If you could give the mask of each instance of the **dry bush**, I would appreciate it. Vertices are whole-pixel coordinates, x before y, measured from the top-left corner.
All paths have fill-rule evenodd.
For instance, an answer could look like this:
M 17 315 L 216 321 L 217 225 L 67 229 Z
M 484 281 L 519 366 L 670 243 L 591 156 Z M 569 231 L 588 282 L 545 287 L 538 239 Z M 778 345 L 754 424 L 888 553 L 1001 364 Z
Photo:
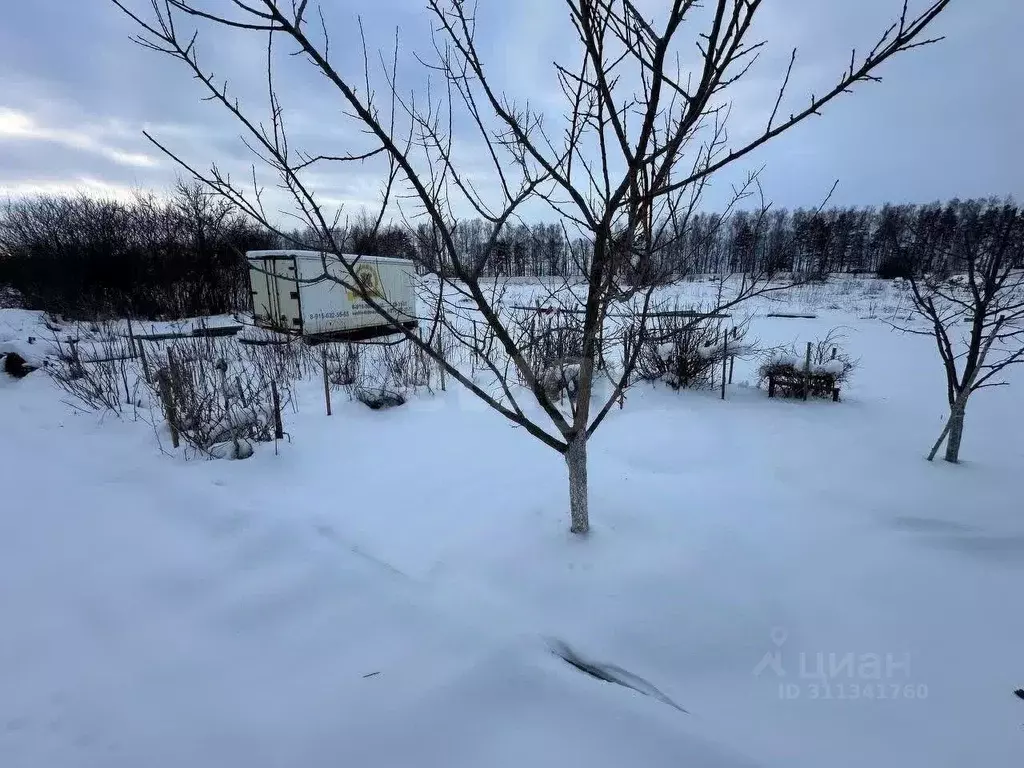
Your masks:
M 125 407 L 136 408 L 143 404 L 140 398 L 140 375 L 133 355 L 128 348 L 126 341 L 118 339 L 111 334 L 104 334 L 105 341 L 91 343 L 87 349 L 82 349 L 79 338 L 62 339 L 54 332 L 53 350 L 57 353 L 46 360 L 45 369 L 57 386 L 74 399 L 68 403 L 74 407 L 91 411 L 108 411 L 122 416 Z
M 242 255 L 246 250 L 274 247 L 276 236 L 248 221 L 235 207 L 209 195 L 194 182 L 179 182 L 173 196 L 162 197 L 139 192 L 129 200 L 97 199 L 84 194 L 74 197 L 38 196 L 9 200 L 0 207 L 0 282 L 17 289 L 27 307 L 58 311 L 77 317 L 98 317 L 131 314 L 137 317 L 185 317 L 218 313 L 246 307 L 248 299 L 248 267 Z
M 565 394 L 574 399 L 578 388 L 578 376 L 583 354 L 583 333 L 582 314 L 570 311 L 545 311 L 534 309 L 515 309 L 510 317 L 509 326 L 520 350 L 532 370 L 537 372 L 542 386 L 550 400 L 558 400 Z M 603 367 L 605 358 L 602 340 L 598 342 L 597 368 Z M 530 386 L 518 371 L 519 384 Z
M 0 286 L 0 309 L 11 308 L 24 308 L 24 299 L 20 292 L 12 287 L 6 286 Z
M 382 364 L 390 379 L 396 386 L 404 390 L 413 389 L 420 387 L 429 387 L 430 383 L 431 359 L 422 349 L 403 341 L 402 343 L 383 347 Z
M 583 355 L 583 335 L 581 315 L 570 311 L 546 311 L 529 308 L 515 308 L 508 315 L 508 325 L 517 347 L 533 370 L 542 371 L 549 367 L 565 361 L 578 361 Z
M 246 343 L 238 344 L 240 362 L 247 368 L 260 371 L 263 376 L 271 378 L 279 383 L 310 378 L 318 372 L 318 357 L 314 350 L 301 340 L 294 338 L 285 343 L 276 343 L 262 344 Z
M 389 394 L 403 400 L 407 393 L 421 387 L 430 387 L 431 360 L 424 351 L 403 340 L 399 342 L 366 342 L 359 344 L 348 344 L 345 349 L 328 358 L 328 374 L 332 381 L 345 387 L 353 398 L 364 399 L 367 392 L 376 397 Z
M 326 351 L 327 371 L 329 382 L 336 387 L 349 387 L 355 385 L 359 378 L 361 361 L 360 345 L 353 343 L 327 345 Z
M 293 403 L 292 378 L 289 374 L 299 369 L 302 363 L 295 352 L 271 351 L 269 346 L 256 353 L 230 340 L 199 337 L 176 340 L 166 349 L 166 361 L 158 365 L 150 385 L 154 393 L 165 405 L 165 417 L 195 454 L 216 457 L 244 458 L 252 453 L 251 443 L 275 440 L 281 410 Z M 275 389 L 278 403 L 274 403 Z
M 133 387 L 128 381 L 128 375 L 124 361 L 111 360 L 95 363 L 80 363 L 59 358 L 48 362 L 45 368 L 56 385 L 74 399 L 69 404 L 74 407 L 92 411 L 108 411 L 121 415 L 126 406 L 133 407 L 138 404 L 138 383 Z
M 752 347 L 747 340 L 749 321 L 728 329 L 723 318 L 669 315 L 652 318 L 653 327 L 645 335 L 637 358 L 637 375 L 640 380 L 663 381 L 674 389 L 695 389 L 711 387 L 716 371 L 722 366 L 723 358 L 730 355 L 748 353 Z
M 108 411 L 122 416 L 126 408 L 164 408 L 164 417 L 189 448 L 185 455 L 245 457 L 251 453 L 251 443 L 273 440 L 279 433 L 279 415 L 286 407 L 296 408 L 292 382 L 313 372 L 313 356 L 306 345 L 296 342 L 283 345 L 241 345 L 234 338 L 188 337 L 168 342 L 138 342 L 138 347 L 117 334 L 112 326 L 100 324 L 78 326 L 71 335 L 69 327 L 56 318 L 48 318 L 54 330 L 53 355 L 47 360 L 46 369 L 56 384 L 73 398 L 69 404 L 89 411 Z M 144 349 L 143 355 L 136 355 L 136 348 Z

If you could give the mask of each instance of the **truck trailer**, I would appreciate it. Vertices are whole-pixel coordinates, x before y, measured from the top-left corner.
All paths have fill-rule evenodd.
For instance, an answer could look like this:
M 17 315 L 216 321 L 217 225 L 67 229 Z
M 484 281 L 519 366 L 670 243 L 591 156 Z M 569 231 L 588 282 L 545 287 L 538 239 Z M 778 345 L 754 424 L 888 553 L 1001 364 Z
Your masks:
M 246 256 L 249 266 L 254 322 L 257 326 L 311 338 L 333 336 L 344 337 L 372 335 L 398 330 L 358 295 L 335 280 L 331 276 L 353 282 L 338 256 L 314 251 L 292 250 L 247 251 Z M 411 328 L 416 326 L 415 263 L 407 259 L 351 254 L 342 254 L 340 258 L 353 265 L 359 278 L 375 302 L 386 308 L 401 325 Z

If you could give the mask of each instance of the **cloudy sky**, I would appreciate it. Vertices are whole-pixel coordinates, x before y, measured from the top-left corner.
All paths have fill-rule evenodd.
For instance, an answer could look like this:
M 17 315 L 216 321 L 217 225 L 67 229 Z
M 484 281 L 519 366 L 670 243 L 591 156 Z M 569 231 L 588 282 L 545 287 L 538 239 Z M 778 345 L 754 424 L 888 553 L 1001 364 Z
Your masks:
M 764 191 L 778 206 L 815 206 L 838 178 L 834 202 L 860 205 L 994 195 L 1024 197 L 1024 66 L 1021 62 L 1022 0 L 955 0 L 933 31 L 947 37 L 942 43 L 900 56 L 883 67 L 883 83 L 863 85 L 827 110 L 748 158 L 745 169 L 764 165 Z M 178 169 L 141 137 L 145 128 L 200 167 L 213 162 L 242 176 L 251 160 L 238 138 L 238 130 L 178 64 L 129 42 L 134 26 L 107 0 L 7 0 L 0 37 L 0 196 L 79 189 L 98 194 L 123 194 L 134 188 L 167 188 Z M 764 123 L 793 45 L 800 50 L 787 112 L 798 107 L 810 92 L 829 87 L 847 63 L 851 46 L 865 51 L 899 10 L 901 0 L 766 0 L 756 30 L 769 46 L 745 83 L 733 92 L 735 132 Z M 566 14 L 561 0 L 480 0 L 480 41 L 492 76 L 507 94 L 558 110 L 550 63 L 564 55 Z M 430 27 L 423 0 L 322 0 L 338 68 L 357 77 L 362 63 L 356 19 L 361 15 L 370 47 L 388 47 L 400 28 L 400 71 L 408 88 L 417 89 L 421 76 L 413 54 L 430 52 Z M 342 115 L 335 95 L 296 58 L 285 58 L 279 79 L 295 146 L 339 154 L 357 150 L 362 139 Z M 263 40 L 244 33 L 207 30 L 198 38 L 203 64 L 227 78 L 233 91 L 260 116 L 266 115 Z M 320 173 L 313 182 L 325 200 L 356 206 L 375 197 L 379 175 L 374 166 Z M 721 178 L 705 197 L 704 207 L 713 209 L 727 199 L 730 178 Z M 228 0 L 205 0 L 207 9 L 228 8 Z M 487 167 L 480 165 L 479 183 L 487 183 Z M 133 6 L 144 11 L 150 0 L 134 0 Z

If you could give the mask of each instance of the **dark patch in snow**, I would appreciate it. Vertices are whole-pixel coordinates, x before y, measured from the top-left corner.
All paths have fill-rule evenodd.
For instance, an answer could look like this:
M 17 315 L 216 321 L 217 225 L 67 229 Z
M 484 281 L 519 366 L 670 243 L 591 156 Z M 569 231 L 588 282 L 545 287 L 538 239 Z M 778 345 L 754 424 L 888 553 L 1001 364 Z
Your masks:
M 1023 699 L 1024 699 L 1024 689 L 1018 689 L 1014 691 L 1014 693 L 1018 698 Z
M 389 563 L 364 552 L 357 546 L 343 539 L 333 527 L 325 523 L 319 523 L 314 526 L 316 533 L 325 539 L 345 549 L 355 555 L 404 579 L 410 579 L 409 575 L 396 568 Z
M 373 410 L 377 410 L 399 406 L 406 402 L 405 398 L 401 395 L 384 389 L 369 389 L 361 388 L 355 391 L 355 398 Z
M 369 678 L 376 676 L 380 674 L 380 671 L 376 671 L 374 672 L 368 673 L 362 676 L 364 679 Z
M 564 661 L 578 670 L 601 681 L 617 684 L 653 698 L 684 713 L 689 712 L 677 704 L 646 680 L 616 665 L 603 663 L 583 658 L 565 643 L 556 639 L 550 639 L 548 643 L 552 652 Z
M 6 374 L 19 379 L 25 377 L 37 367 L 28 364 L 26 360 L 17 353 L 11 352 L 3 356 L 3 368 Z

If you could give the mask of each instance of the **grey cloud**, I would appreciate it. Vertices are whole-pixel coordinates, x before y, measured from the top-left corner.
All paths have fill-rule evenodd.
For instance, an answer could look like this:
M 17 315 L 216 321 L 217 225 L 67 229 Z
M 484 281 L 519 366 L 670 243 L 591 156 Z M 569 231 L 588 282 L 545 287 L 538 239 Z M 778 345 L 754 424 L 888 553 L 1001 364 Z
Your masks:
M 838 177 L 835 201 L 850 205 L 1024 192 L 1024 163 L 1016 146 L 1024 130 L 1024 107 L 1017 96 L 1024 90 L 1024 70 L 1017 65 L 1018 33 L 1024 26 L 1024 5 L 1016 0 L 955 1 L 936 29 L 948 39 L 892 62 L 883 70 L 884 83 L 863 85 L 813 120 L 752 155 L 739 171 L 764 165 L 765 193 L 780 206 L 816 205 Z M 85 180 L 121 187 L 168 185 L 177 169 L 164 158 L 149 166 L 139 158 L 158 155 L 140 136 L 145 127 L 200 167 L 214 161 L 237 174 L 245 173 L 252 159 L 238 140 L 238 129 L 217 105 L 200 102 L 201 90 L 178 64 L 129 43 L 134 27 L 108 1 L 14 3 L 0 32 L 0 164 L 0 187 Z M 837 78 L 854 44 L 862 51 L 900 8 L 898 0 L 847 2 L 776 0 L 765 3 L 758 32 L 770 42 L 761 60 L 734 92 L 733 136 L 756 131 L 770 110 L 791 46 L 801 49 L 785 110 L 797 108 L 811 91 L 820 92 Z M 548 0 L 513 3 L 482 1 L 479 20 L 482 46 L 496 80 L 507 93 L 556 114 L 558 101 L 549 63 L 568 56 L 564 4 Z M 429 52 L 429 19 L 419 4 L 398 0 L 337 1 L 324 3 L 336 61 L 342 70 L 358 72 L 362 58 L 355 16 L 361 12 L 370 49 L 391 46 L 395 24 L 401 26 L 400 82 L 423 93 L 424 76 L 411 54 Z M 339 97 L 298 58 L 282 56 L 283 65 L 277 82 L 291 121 L 291 144 L 315 152 L 356 152 L 365 141 L 342 115 Z M 232 91 L 252 105 L 262 104 L 265 88 L 262 37 L 206 30 L 200 40 L 203 65 L 229 78 Z M 339 174 L 323 172 L 317 187 L 324 199 L 353 202 L 373 197 L 376 166 L 371 164 Z M 721 207 L 739 173 L 719 178 L 705 200 L 706 208 Z M 25 116 L 38 134 L 34 138 L 3 131 L 4 114 Z M 474 150 L 467 153 L 476 182 L 489 184 L 487 158 Z M 466 121 L 455 125 L 462 146 L 471 150 L 475 139 Z

